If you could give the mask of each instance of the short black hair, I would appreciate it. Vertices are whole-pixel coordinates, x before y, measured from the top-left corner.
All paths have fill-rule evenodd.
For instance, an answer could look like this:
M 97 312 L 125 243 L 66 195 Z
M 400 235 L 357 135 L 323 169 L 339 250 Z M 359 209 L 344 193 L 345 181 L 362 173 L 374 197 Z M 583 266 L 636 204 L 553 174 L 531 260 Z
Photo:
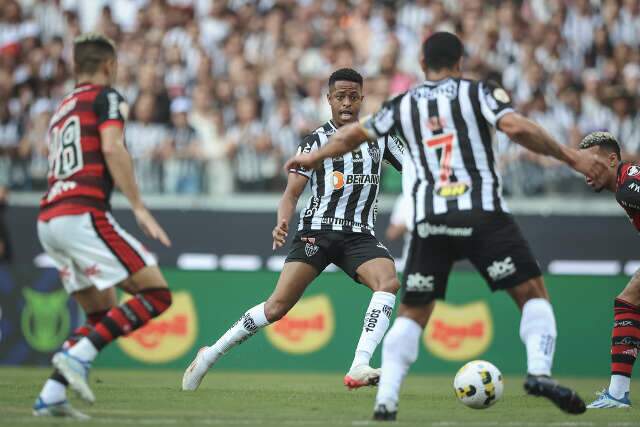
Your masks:
M 425 63 L 428 69 L 434 71 L 438 71 L 442 69 L 452 69 L 460 60 L 464 53 L 464 48 L 462 42 L 455 34 L 448 32 L 435 32 L 423 42 L 422 49 Z
M 79 36 L 74 40 L 74 47 L 73 51 L 74 67 L 75 74 L 91 74 L 95 73 L 103 62 L 109 59 L 116 57 L 116 51 L 114 42 L 104 35 L 97 33 L 87 33 Z
M 337 81 L 348 81 L 358 83 L 362 88 L 363 84 L 363 79 L 362 75 L 353 69 L 349 68 L 342 68 L 333 72 L 330 77 L 328 83 L 329 87 L 333 87 Z
M 621 160 L 621 151 L 619 143 L 616 139 L 611 133 L 607 132 L 599 131 L 589 133 L 583 138 L 579 145 L 579 149 L 586 149 L 590 148 L 594 146 L 598 146 L 616 154 L 618 160 Z

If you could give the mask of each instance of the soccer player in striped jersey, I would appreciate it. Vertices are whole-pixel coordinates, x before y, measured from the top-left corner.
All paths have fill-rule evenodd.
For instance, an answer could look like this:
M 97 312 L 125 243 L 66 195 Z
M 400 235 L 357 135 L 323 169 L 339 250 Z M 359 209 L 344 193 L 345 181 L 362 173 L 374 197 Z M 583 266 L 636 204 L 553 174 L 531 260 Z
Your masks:
M 89 33 L 78 37 L 74 42 L 75 89 L 62 100 L 51 119 L 48 134 L 49 161 L 48 190 L 42 199 L 38 225 L 38 234 L 41 244 L 58 269 L 64 288 L 78 303 L 86 313 L 87 323 L 76 329 L 53 357 L 54 373 L 46 382 L 33 408 L 34 416 L 88 417 L 70 406 L 66 398 L 66 388 L 69 384 L 85 400 L 93 402 L 95 397 L 88 383 L 88 375 L 91 363 L 105 346 L 119 337 L 139 328 L 169 308 L 172 299 L 170 290 L 153 257 L 140 242 L 121 228 L 111 214 L 109 200 L 115 183 L 130 203 L 139 226 L 149 236 L 168 246 L 171 241 L 144 205 L 134 178 L 132 163 L 124 142 L 123 129 L 128 109 L 123 97 L 112 88 L 117 67 L 115 46 L 112 41 L 102 35 Z M 134 297 L 122 304 L 117 305 L 115 285 Z
M 560 145 L 542 128 L 514 111 L 508 93 L 499 86 L 490 82 L 468 80 L 461 77 L 463 46 L 457 35 L 439 31 L 423 42 L 421 63 L 427 80 L 384 104 L 374 115 L 343 128 L 318 151 L 300 154 L 288 161 L 286 167 L 314 168 L 324 160 L 349 151 L 365 140 L 394 133 L 406 147 L 403 169 L 415 180 L 402 188 L 413 198 L 415 226 L 403 280 L 403 296 L 398 316 L 384 341 L 382 371 L 374 414 L 375 419 L 386 420 L 395 419 L 401 384 L 410 366 L 417 358 L 419 339 L 437 300 L 444 298 L 449 274 L 455 260 L 468 259 L 482 275 L 492 290 L 506 290 L 522 311 L 520 335 L 527 349 L 528 375 L 524 383 L 528 394 L 547 397 L 563 410 L 572 413 L 585 412 L 585 404 L 575 392 L 558 384 L 550 378 L 556 337 L 555 318 L 538 264 L 502 198 L 500 179 L 496 169 L 492 143 L 495 129 L 503 131 L 515 142 L 537 153 L 553 156 L 580 172 L 599 178 L 606 165 L 596 157 Z
M 343 382 L 350 389 L 377 384 L 380 372 L 369 365 L 371 357 L 387 330 L 399 286 L 394 263 L 386 248 L 374 235 L 377 197 L 383 159 L 400 171 L 403 154 L 400 143 L 391 136 L 383 136 L 365 141 L 347 153 L 325 160 L 321 166 L 313 171 L 302 168 L 291 168 L 287 186 L 278 208 L 276 225 L 272 233 L 274 251 L 284 245 L 290 229 L 289 222 L 294 212 L 299 198 L 307 185 L 311 186 L 311 197 L 301 213 L 299 224 L 283 269 L 272 295 L 264 302 L 250 309 L 219 339 L 211 347 L 202 347 L 183 375 L 182 390 L 196 390 L 207 371 L 224 354 L 253 335 L 260 329 L 280 319 L 295 305 L 311 282 L 331 263 L 338 266 L 356 281 L 362 283 L 374 292 L 365 314 L 363 327 L 352 364 Z M 353 69 L 339 69 L 330 76 L 328 98 L 333 118 L 302 140 L 298 152 L 307 153 L 319 150 L 342 125 L 357 121 L 362 101 L 363 78 Z
M 609 386 L 599 394 L 598 398 L 586 407 L 590 409 L 619 408 L 631 407 L 629 396 L 632 371 L 640 349 L 640 271 L 637 271 L 627 285 L 614 301 L 614 321 L 611 346 L 611 376 Z M 579 148 L 593 153 L 608 163 L 606 183 L 598 184 L 587 178 L 587 182 L 597 193 L 605 189 L 614 193 L 617 201 L 625 211 L 636 230 L 640 232 L 640 165 L 621 161 L 621 152 L 619 143 L 613 135 L 607 132 L 594 132 L 584 137 Z

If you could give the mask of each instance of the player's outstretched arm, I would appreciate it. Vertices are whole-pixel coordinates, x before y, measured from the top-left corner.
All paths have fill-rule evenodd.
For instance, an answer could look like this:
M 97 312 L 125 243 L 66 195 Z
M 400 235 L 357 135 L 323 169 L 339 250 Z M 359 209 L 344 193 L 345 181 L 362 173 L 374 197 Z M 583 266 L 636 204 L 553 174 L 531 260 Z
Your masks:
M 318 150 L 308 153 L 299 154 L 293 157 L 286 162 L 285 167 L 286 171 L 299 168 L 315 169 L 324 159 L 343 155 L 356 149 L 360 144 L 368 139 L 367 134 L 359 122 L 355 122 L 342 127 L 331 137 L 329 142 Z
M 277 223 L 272 232 L 273 242 L 272 250 L 275 250 L 281 247 L 286 243 L 286 239 L 288 235 L 288 225 L 297 205 L 299 199 L 309 179 L 305 176 L 292 172 L 288 176 L 288 183 L 282 198 L 280 200 L 277 212 Z
M 124 139 L 122 127 L 114 126 L 108 126 L 100 130 L 102 150 L 107 165 L 115 184 L 125 196 L 130 203 L 137 221 L 142 230 L 150 237 L 159 241 L 166 246 L 170 246 L 171 242 L 166 233 L 143 204 L 138 187 L 136 183 L 131 158 L 124 145 Z
M 599 183 L 605 180 L 606 162 L 593 155 L 573 149 L 560 144 L 544 129 L 534 122 L 515 112 L 510 112 L 501 117 L 497 123 L 497 128 L 508 135 L 511 140 L 536 153 L 551 156 L 563 162 L 577 171 Z

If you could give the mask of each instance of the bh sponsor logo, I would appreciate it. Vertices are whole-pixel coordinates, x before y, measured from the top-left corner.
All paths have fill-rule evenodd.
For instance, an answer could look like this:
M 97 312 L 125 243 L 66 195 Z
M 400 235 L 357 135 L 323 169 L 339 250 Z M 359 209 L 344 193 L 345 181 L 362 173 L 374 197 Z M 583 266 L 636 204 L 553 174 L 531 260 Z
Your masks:
M 470 189 L 470 185 L 466 183 L 460 182 L 450 183 L 440 185 L 435 188 L 435 194 L 441 197 L 448 199 L 454 199 L 459 197 L 467 193 Z
M 487 272 L 491 279 L 495 281 L 503 279 L 512 275 L 516 273 L 516 268 L 513 262 L 512 257 L 508 256 L 503 260 L 496 260 L 487 268 Z
M 425 347 L 436 356 L 446 360 L 459 361 L 472 359 L 485 352 L 491 343 L 493 336 L 493 330 L 492 319 L 489 307 L 485 302 L 480 301 L 464 305 L 453 305 L 438 301 L 423 336 Z
M 380 176 L 376 174 L 344 174 L 338 171 L 334 171 L 330 176 L 331 184 L 335 190 L 339 190 L 348 185 L 379 185 L 380 181 Z
M 49 352 L 58 348 L 65 341 L 70 329 L 70 316 L 67 306 L 68 296 L 64 290 L 53 292 L 44 293 L 28 288 L 24 288 L 23 293 L 25 301 L 25 306 L 21 315 L 21 325 L 25 340 L 27 341 L 32 348 L 41 352 Z
M 144 362 L 155 363 L 169 362 L 178 358 L 190 350 L 195 341 L 197 334 L 197 319 L 196 310 L 191 295 L 187 292 L 174 292 L 172 305 L 168 310 L 139 329 L 124 338 L 117 340 L 119 346 L 127 354 L 133 358 Z
M 325 295 L 317 295 L 301 299 L 289 313 L 280 320 L 266 328 L 266 335 L 271 344 L 279 350 L 286 353 L 297 354 L 311 353 L 319 350 L 326 346 L 332 337 L 335 327 L 334 312 L 329 298 Z

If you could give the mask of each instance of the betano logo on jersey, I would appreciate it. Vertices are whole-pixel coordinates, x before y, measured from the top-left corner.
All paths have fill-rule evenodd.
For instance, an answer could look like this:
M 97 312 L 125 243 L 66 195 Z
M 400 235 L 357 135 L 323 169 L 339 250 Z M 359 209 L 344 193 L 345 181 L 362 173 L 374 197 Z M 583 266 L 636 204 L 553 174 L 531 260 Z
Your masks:
M 327 345 L 333 335 L 335 325 L 333 309 L 329 298 L 325 295 L 315 295 L 301 300 L 293 307 L 289 313 L 280 320 L 266 328 L 266 335 L 269 341 L 278 349 L 286 353 L 299 354 L 311 353 L 319 350 Z
M 173 292 L 172 297 L 172 304 L 168 310 L 131 334 L 117 341 L 121 349 L 127 354 L 135 359 L 152 363 L 161 363 L 175 360 L 190 350 L 194 343 L 197 335 L 197 317 L 195 307 L 191 295 L 187 292 Z
M 453 183 L 449 183 L 440 185 L 435 188 L 435 192 L 438 196 L 449 199 L 453 199 L 461 196 L 465 194 L 470 190 L 470 186 L 468 183 L 460 182 Z
M 331 176 L 333 189 L 336 190 L 342 189 L 346 185 L 379 185 L 380 181 L 380 176 L 376 174 L 344 174 L 338 171 L 334 171 Z
M 485 352 L 493 339 L 493 330 L 492 319 L 489 307 L 485 302 L 479 301 L 461 306 L 448 304 L 438 301 L 423 336 L 425 347 L 436 356 L 446 360 L 458 361 L 471 359 Z

